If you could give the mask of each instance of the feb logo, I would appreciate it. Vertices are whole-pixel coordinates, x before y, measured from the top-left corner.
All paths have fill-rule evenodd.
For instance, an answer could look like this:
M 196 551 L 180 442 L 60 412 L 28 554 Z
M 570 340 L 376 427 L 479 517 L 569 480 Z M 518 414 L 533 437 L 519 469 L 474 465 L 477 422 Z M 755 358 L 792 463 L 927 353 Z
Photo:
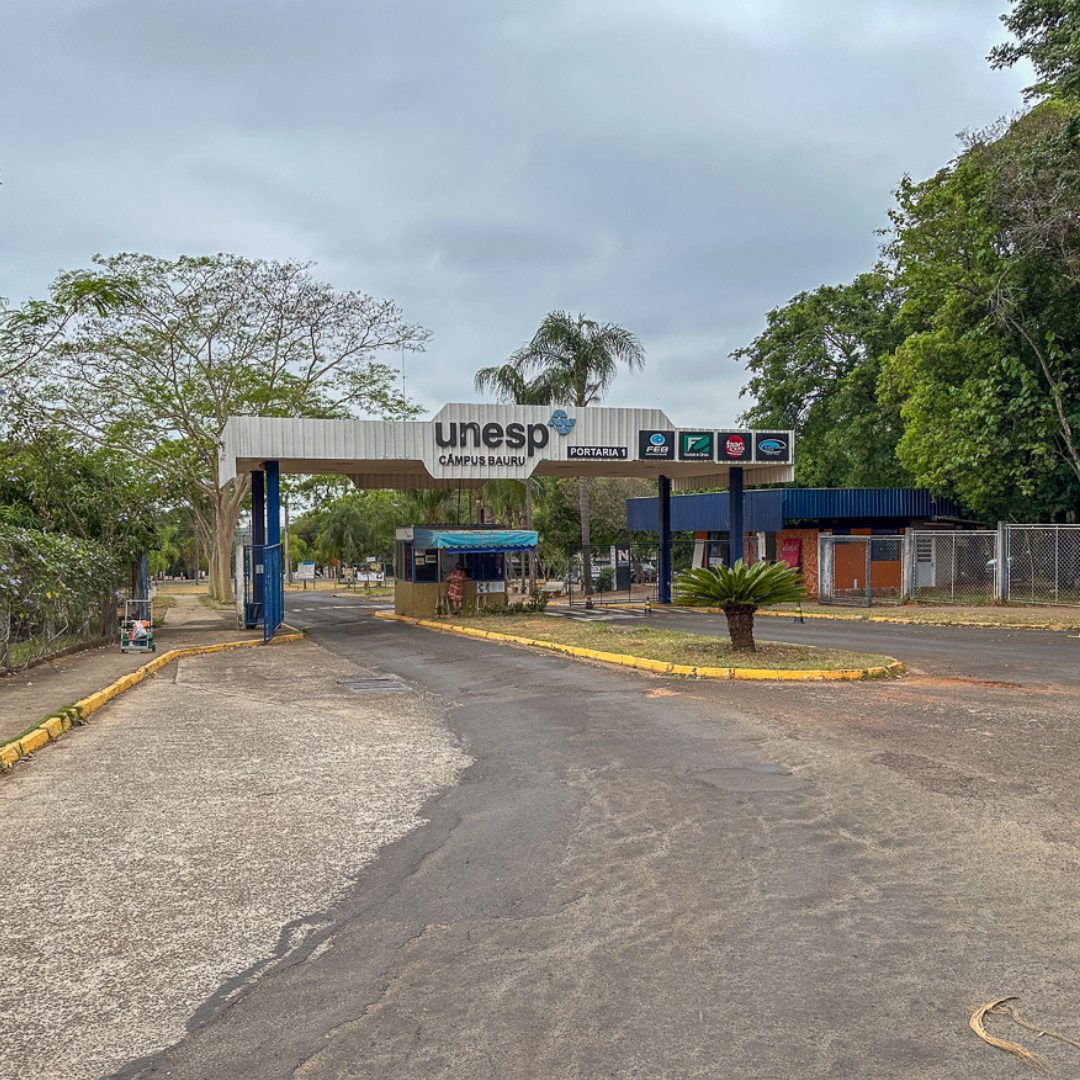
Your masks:
M 574 426 L 576 421 L 574 418 L 569 417 L 563 409 L 556 409 L 553 413 L 548 425 L 555 429 L 557 433 L 564 436 L 568 434 Z
M 725 442 L 725 451 L 731 457 L 737 458 L 745 456 L 746 450 L 746 444 L 744 439 L 739 436 L 729 436 Z
M 665 445 L 666 440 L 664 435 L 660 433 L 653 433 L 649 439 L 650 444 L 655 447 L 660 447 Z
M 785 454 L 787 449 L 787 442 L 782 440 L 773 438 L 770 438 L 759 441 L 758 448 L 761 453 L 770 456 L 779 456 Z

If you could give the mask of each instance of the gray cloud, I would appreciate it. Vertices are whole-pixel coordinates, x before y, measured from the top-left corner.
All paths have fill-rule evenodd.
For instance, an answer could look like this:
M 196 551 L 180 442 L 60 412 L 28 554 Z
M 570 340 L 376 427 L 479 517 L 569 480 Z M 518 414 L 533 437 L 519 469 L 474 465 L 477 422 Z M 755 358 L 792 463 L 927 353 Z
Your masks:
M 505 357 L 556 306 L 635 328 L 649 349 L 648 370 L 617 385 L 611 402 L 661 404 L 678 420 L 733 419 L 743 373 L 726 356 L 760 330 L 765 311 L 802 289 L 847 278 L 872 263 L 892 188 L 904 172 L 925 176 L 955 153 L 955 134 L 1017 108 L 1026 73 L 991 73 L 982 57 L 1002 33 L 985 0 L 709 0 L 548 2 L 397 0 L 197 0 L 165 5 L 136 0 L 53 0 L 8 11 L 0 51 L 4 186 L 0 188 L 0 294 L 16 300 L 42 292 L 57 269 L 85 264 L 93 251 L 142 250 L 161 254 L 231 250 L 255 256 L 312 259 L 334 284 L 394 296 L 436 335 L 427 354 L 409 360 L 408 388 L 429 406 L 472 397 L 472 372 Z

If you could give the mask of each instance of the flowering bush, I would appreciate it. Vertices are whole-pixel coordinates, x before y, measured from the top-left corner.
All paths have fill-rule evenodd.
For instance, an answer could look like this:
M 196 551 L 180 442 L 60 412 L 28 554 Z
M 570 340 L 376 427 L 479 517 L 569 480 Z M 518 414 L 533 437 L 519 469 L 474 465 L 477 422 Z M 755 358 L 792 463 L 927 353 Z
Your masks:
M 12 668 L 68 639 L 85 640 L 107 631 L 116 588 L 123 576 L 120 561 L 102 545 L 66 535 L 0 525 L 0 668 Z

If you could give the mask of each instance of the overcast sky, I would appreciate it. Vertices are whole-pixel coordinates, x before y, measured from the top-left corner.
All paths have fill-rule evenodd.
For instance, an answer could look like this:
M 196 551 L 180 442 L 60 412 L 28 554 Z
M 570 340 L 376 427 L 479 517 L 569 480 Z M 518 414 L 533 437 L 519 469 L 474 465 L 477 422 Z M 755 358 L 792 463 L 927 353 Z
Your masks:
M 732 422 L 744 373 L 727 355 L 761 330 L 765 312 L 802 290 L 847 279 L 871 264 L 892 191 L 902 173 L 925 177 L 954 155 L 957 133 L 1018 109 L 1026 72 L 991 72 L 983 57 L 1004 32 L 997 21 L 1005 0 L 350 0 L 8 0 L 0 35 L 0 294 L 15 302 L 43 292 L 57 270 L 86 265 L 93 252 L 141 251 L 165 256 L 230 251 L 254 257 L 311 259 L 333 284 L 393 297 L 435 335 L 425 355 L 407 357 L 407 390 L 427 407 L 474 398 L 472 372 L 507 358 L 550 309 L 563 308 L 632 328 L 647 348 L 647 371 L 618 380 L 609 404 L 661 406 L 676 423 Z

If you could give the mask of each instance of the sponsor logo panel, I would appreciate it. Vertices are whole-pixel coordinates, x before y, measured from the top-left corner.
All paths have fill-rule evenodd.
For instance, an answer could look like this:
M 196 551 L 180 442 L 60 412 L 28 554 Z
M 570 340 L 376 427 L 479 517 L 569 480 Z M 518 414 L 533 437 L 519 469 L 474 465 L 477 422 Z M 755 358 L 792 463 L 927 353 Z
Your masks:
M 733 462 L 748 462 L 752 460 L 753 454 L 753 437 L 751 432 L 745 431 L 738 432 L 732 431 L 722 431 L 717 433 L 717 456 L 720 461 Z
M 680 460 L 693 461 L 714 461 L 714 433 L 698 431 L 680 431 L 678 435 L 678 456 Z
M 638 457 L 642 460 L 673 460 L 675 456 L 675 433 L 671 431 L 639 431 L 639 450 Z
M 787 432 L 755 432 L 755 457 L 758 462 L 767 462 L 786 463 L 791 461 L 791 451 L 790 438 Z

